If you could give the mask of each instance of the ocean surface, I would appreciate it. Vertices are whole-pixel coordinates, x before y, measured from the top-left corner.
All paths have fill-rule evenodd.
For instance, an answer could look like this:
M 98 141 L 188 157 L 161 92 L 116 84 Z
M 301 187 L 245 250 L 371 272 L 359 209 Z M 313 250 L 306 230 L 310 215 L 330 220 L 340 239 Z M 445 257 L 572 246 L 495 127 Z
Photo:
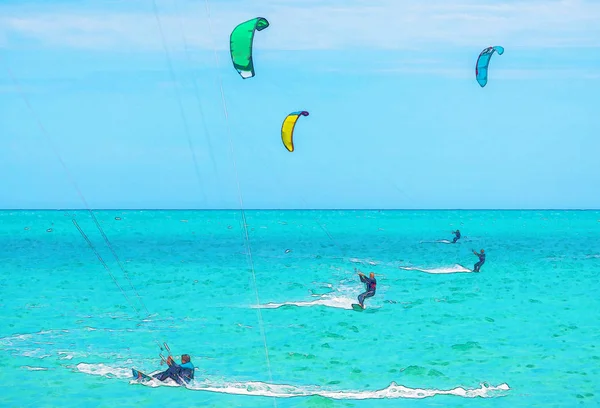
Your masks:
M 241 211 L 93 211 L 94 218 L 86 211 L 0 211 L 0 378 L 2 407 L 162 407 L 166 406 L 249 407 L 600 407 L 600 211 L 381 211 L 245 211 L 245 224 Z M 144 383 L 132 380 L 131 368 L 151 373 L 165 368 L 160 359 L 170 352 L 176 357 L 189 353 L 196 368 L 195 380 L 185 388 L 155 381 Z M 377 274 L 377 295 L 365 301 L 365 311 L 354 311 L 351 306 L 364 288 L 354 269 Z M 471 271 L 477 259 L 472 250 L 486 249 L 487 259 L 479 274 Z M 448 243 L 457 227 L 464 236 L 455 244 Z

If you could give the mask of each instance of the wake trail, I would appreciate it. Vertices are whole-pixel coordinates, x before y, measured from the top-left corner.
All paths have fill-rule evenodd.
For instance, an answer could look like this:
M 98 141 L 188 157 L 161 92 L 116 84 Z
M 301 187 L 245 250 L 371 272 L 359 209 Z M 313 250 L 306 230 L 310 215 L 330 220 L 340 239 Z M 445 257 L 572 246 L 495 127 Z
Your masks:
M 474 271 L 463 266 L 459 264 L 455 264 L 454 266 L 447 267 L 443 267 L 428 269 L 417 267 L 412 267 L 400 266 L 399 268 L 403 270 L 413 271 L 418 271 L 431 274 L 442 274 L 465 273 L 470 273 L 474 272 Z
M 211 392 L 235 395 L 260 396 L 279 398 L 288 398 L 318 396 L 339 400 L 395 399 L 405 398 L 410 399 L 422 399 L 439 395 L 451 395 L 466 398 L 492 398 L 505 396 L 510 389 L 509 385 L 505 383 L 495 386 L 484 383 L 480 384 L 479 388 L 465 388 L 460 386 L 450 389 L 422 388 L 410 388 L 391 382 L 389 386 L 378 390 L 336 390 L 326 389 L 316 386 L 299 386 L 252 381 L 241 382 L 224 380 L 216 381 L 195 379 L 185 387 L 190 390 Z M 154 379 L 142 382 L 132 379 L 131 369 L 119 367 L 112 367 L 102 364 L 91 364 L 81 363 L 72 368 L 86 374 L 125 379 L 131 379 L 130 384 L 138 384 L 155 388 L 163 386 L 178 387 L 174 381 L 169 380 L 162 382 Z

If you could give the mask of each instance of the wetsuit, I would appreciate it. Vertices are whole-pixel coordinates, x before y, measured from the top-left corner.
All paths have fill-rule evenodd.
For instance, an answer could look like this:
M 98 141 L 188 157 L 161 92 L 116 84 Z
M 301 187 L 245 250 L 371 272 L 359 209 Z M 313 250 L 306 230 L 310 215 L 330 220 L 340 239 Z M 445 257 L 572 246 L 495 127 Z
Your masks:
M 188 384 L 194 377 L 194 368 L 193 363 L 189 362 L 179 365 L 173 362 L 166 371 L 156 374 L 152 377 L 159 379 L 157 380 L 163 381 L 168 378 L 170 378 L 177 382 L 180 385 L 184 385 L 184 381 Z
M 479 272 L 481 267 L 485 262 L 485 258 L 486 256 L 484 252 L 483 254 L 479 253 L 481 254 L 476 254 L 479 258 L 479 262 L 477 262 L 474 266 L 474 270 L 475 272 Z
M 360 280 L 365 283 L 366 283 L 366 291 L 358 296 L 358 300 L 361 307 L 364 307 L 364 302 L 365 298 L 371 297 L 375 295 L 376 289 L 376 279 L 374 278 L 372 279 L 363 275 L 360 275 Z
M 459 238 L 460 240 L 461 236 L 461 235 L 459 231 L 454 231 L 456 232 L 452 232 L 455 234 L 455 238 L 453 239 L 452 243 L 456 243 Z

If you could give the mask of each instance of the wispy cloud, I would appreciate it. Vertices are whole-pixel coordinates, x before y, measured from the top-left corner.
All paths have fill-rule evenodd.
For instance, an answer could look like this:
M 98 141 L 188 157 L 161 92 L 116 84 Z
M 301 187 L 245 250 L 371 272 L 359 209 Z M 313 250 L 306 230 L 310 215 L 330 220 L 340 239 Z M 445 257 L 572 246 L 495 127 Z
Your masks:
M 243 1 L 210 1 L 212 34 L 204 2 L 179 1 L 174 4 L 156 0 L 163 32 L 170 48 L 181 49 L 186 46 L 194 49 L 227 50 L 231 30 L 238 23 L 257 16 L 267 17 L 271 24 L 270 28 L 256 35 L 262 49 L 281 50 L 376 49 L 380 50 L 438 48 L 446 46 L 482 47 L 492 43 L 515 47 L 600 47 L 600 2 L 593 0 L 540 0 L 506 1 L 462 0 L 452 3 L 447 0 L 363 0 L 304 2 L 281 0 Z M 4 47 L 18 48 L 21 40 L 27 40 L 50 47 L 103 50 L 163 50 L 157 21 L 150 1 L 131 1 L 126 4 L 111 3 L 103 8 L 94 2 L 37 8 L 9 5 L 0 6 L 0 43 Z

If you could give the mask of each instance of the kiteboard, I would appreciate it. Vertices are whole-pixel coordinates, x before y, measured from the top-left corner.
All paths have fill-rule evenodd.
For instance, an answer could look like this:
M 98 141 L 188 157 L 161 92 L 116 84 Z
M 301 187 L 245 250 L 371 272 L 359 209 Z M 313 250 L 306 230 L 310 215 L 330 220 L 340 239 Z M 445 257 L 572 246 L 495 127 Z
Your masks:
M 353 310 L 358 311 L 362 311 L 365 309 L 358 304 L 352 304 L 352 306 Z
M 134 379 L 147 381 L 148 380 L 152 380 L 152 377 L 149 376 L 145 374 L 140 371 L 136 370 L 132 368 L 132 372 Z

